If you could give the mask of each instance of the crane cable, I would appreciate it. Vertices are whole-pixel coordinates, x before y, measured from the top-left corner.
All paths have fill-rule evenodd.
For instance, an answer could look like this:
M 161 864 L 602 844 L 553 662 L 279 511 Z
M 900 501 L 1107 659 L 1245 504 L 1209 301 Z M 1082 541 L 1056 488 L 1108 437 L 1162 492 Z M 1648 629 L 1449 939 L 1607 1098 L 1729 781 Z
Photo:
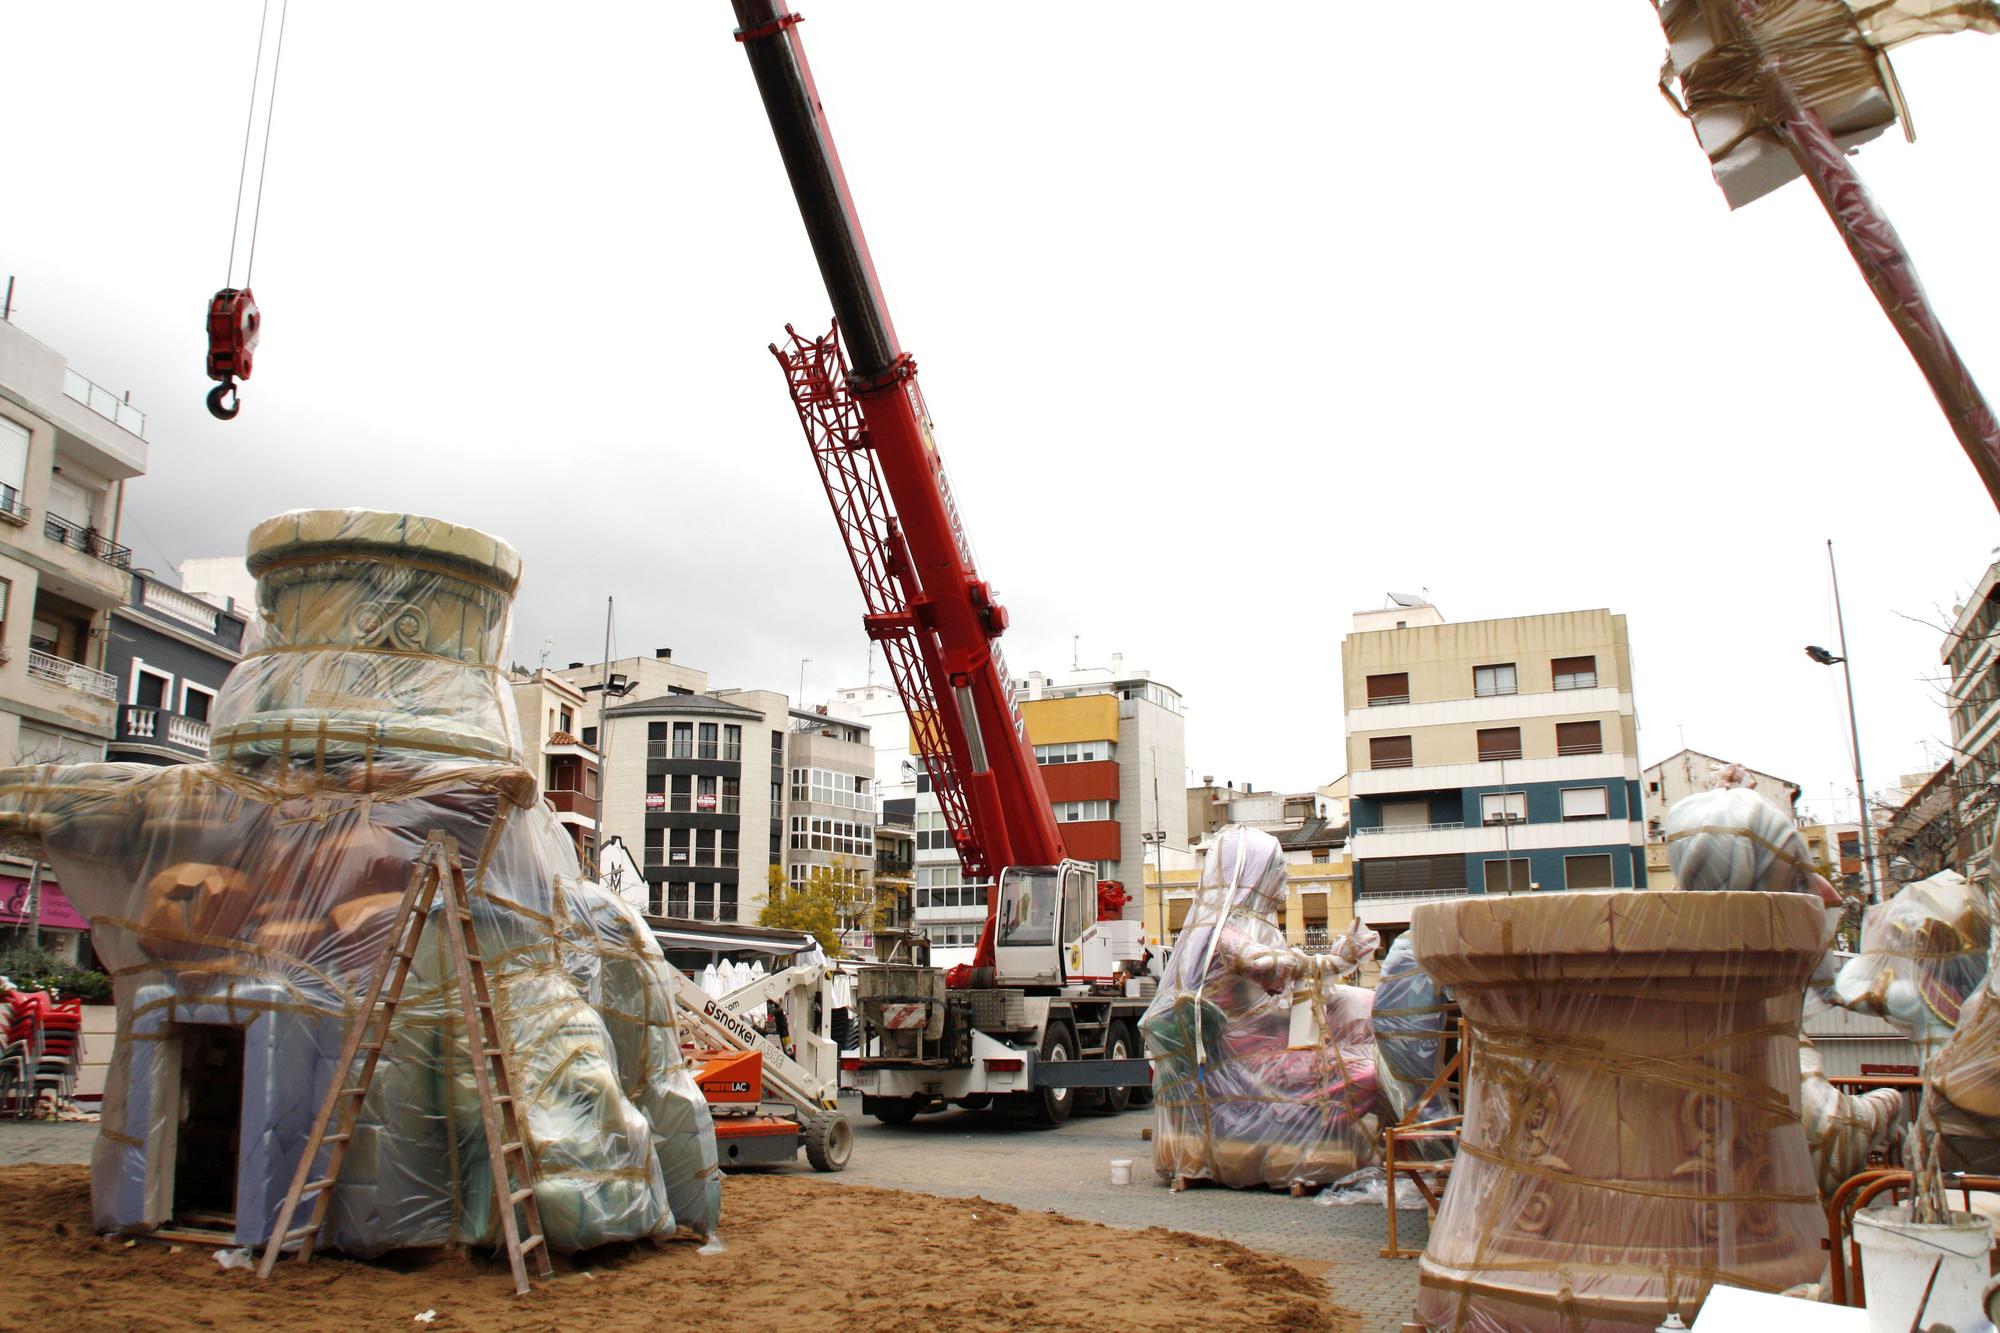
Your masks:
M 224 288 L 233 285 L 234 258 L 239 236 L 242 199 L 247 179 L 247 164 L 253 129 L 257 86 L 261 72 L 262 54 L 268 23 L 269 0 L 263 0 L 256 53 L 253 63 L 252 81 L 239 172 L 239 183 L 232 220 L 232 234 Z M 256 241 L 261 214 L 261 204 L 278 79 L 282 58 L 282 47 L 289 0 L 282 0 L 271 83 L 266 102 L 266 122 L 260 160 L 260 177 L 255 203 L 244 287 L 251 286 Z

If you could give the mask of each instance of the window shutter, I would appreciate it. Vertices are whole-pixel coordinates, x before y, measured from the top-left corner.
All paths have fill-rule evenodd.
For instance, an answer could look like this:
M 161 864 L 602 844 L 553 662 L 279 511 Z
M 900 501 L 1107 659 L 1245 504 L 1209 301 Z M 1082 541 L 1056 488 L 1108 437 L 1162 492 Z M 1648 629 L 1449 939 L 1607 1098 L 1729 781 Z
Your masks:
M 1370 706 L 1408 702 L 1408 673 L 1387 673 L 1367 676 L 1367 698 Z
M 1574 722 L 1557 723 L 1556 734 L 1558 754 L 1564 756 L 1602 754 L 1601 722 L 1595 720 Z
M 1481 761 L 1516 759 L 1521 757 L 1521 732 L 1519 727 L 1479 729 L 1477 733 L 1478 756 Z
M 1605 818 L 1608 814 L 1608 796 L 1604 787 L 1564 788 L 1561 793 L 1563 819 Z
M 1397 736 L 1375 737 L 1370 739 L 1370 766 L 1374 769 L 1412 767 L 1413 757 L 1411 736 Z

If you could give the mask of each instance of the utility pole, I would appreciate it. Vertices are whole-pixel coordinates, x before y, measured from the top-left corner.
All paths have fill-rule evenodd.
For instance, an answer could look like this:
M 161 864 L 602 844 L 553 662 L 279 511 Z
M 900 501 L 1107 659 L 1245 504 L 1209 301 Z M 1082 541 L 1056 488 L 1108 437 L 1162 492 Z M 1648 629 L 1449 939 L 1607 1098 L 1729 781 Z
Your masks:
M 1818 664 L 1829 666 L 1837 664 L 1842 666 L 1846 695 L 1854 773 L 1860 816 L 1860 840 L 1866 878 L 1867 902 L 1880 903 L 1881 896 L 1858 730 L 1847 645 L 1845 640 L 1844 619 L 1832 540 L 1828 538 L 1827 549 L 1839 646 L 1838 656 L 1814 644 L 1806 648 L 1807 655 Z

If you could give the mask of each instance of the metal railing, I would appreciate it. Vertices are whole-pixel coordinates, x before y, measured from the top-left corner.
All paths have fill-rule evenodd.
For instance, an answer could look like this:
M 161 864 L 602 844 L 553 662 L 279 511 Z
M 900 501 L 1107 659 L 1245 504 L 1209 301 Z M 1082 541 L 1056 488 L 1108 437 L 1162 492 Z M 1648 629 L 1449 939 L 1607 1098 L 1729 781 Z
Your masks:
M 30 650 L 27 673 L 33 678 L 109 701 L 115 701 L 117 680 L 111 675 L 39 650 Z
M 1510 749 L 1492 749 L 1482 750 L 1478 757 L 1480 762 L 1510 761 L 1522 759 L 1522 750 L 1517 746 Z
M 92 528 L 78 525 L 52 513 L 44 515 L 44 532 L 47 538 L 57 543 L 84 553 L 120 569 L 129 569 L 131 564 L 131 549 L 109 540 Z
M 1404 769 L 1413 767 L 1413 757 L 1394 758 L 1376 759 L 1371 757 L 1370 770 Z
M 1578 673 L 1554 676 L 1553 687 L 1557 691 L 1595 688 L 1597 684 L 1597 677 L 1595 671 L 1587 673 Z
M 15 486 L 0 484 L 0 517 L 23 525 L 29 517 L 31 512 L 20 492 Z
M 1465 824 L 1461 821 L 1452 821 L 1414 825 L 1392 825 L 1363 827 L 1352 829 L 1352 836 L 1357 838 L 1372 835 L 1455 831 L 1465 829 Z
M 742 762 L 742 743 L 700 742 L 692 740 L 648 740 L 648 754 L 650 758 L 697 759 Z
M 96 384 L 75 371 L 64 367 L 64 394 L 138 437 L 144 438 L 145 414 L 115 393 Z
M 1603 753 L 1602 740 L 1558 745 L 1557 750 L 1558 755 L 1566 757 L 1575 756 L 1597 755 Z
M 1372 696 L 1366 701 L 1369 707 L 1400 705 L 1409 703 L 1410 697 L 1407 693 L 1394 695 Z

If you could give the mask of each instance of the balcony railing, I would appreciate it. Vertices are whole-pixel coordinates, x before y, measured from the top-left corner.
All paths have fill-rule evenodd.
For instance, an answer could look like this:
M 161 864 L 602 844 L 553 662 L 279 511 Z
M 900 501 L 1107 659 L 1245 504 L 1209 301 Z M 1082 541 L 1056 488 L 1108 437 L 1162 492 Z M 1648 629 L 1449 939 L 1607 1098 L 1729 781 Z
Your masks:
M 118 736 L 119 740 L 154 742 L 163 740 L 169 744 L 193 751 L 206 752 L 209 738 L 209 724 L 204 721 L 175 714 L 151 706 L 129 705 L 123 711 Z
M 25 524 L 30 515 L 30 510 L 20 492 L 15 486 L 0 484 L 0 518 L 17 524 Z
M 1406 693 L 1400 694 L 1372 696 L 1367 699 L 1367 707 L 1378 707 L 1408 704 L 1411 697 Z
M 27 673 L 33 678 L 108 701 L 115 701 L 117 682 L 114 676 L 38 650 L 30 650 Z
M 1413 758 L 1406 756 L 1399 758 L 1371 758 L 1370 770 L 1405 769 L 1413 767 Z
M 721 760 L 727 762 L 740 762 L 742 757 L 741 743 L 711 742 L 699 742 L 691 740 L 648 740 L 648 754 L 650 758 L 659 758 Z
M 1487 748 L 1479 753 L 1479 762 L 1514 761 L 1522 758 L 1522 750 L 1517 746 L 1510 748 Z
M 597 799 L 581 791 L 572 789 L 551 789 L 544 792 L 550 803 L 558 813 L 574 814 L 594 819 L 597 811 Z
M 84 553 L 120 569 L 129 569 L 131 564 L 131 550 L 107 539 L 93 529 L 75 524 L 52 513 L 44 516 L 44 531 L 49 540 Z
M 144 438 L 145 415 L 115 393 L 94 383 L 75 371 L 64 367 L 64 394 L 137 436 Z
M 141 606 L 212 635 L 217 632 L 219 609 L 199 598 L 149 579 L 142 579 Z
M 1580 742 L 1558 745 L 1557 750 L 1558 755 L 1566 757 L 1575 756 L 1597 755 L 1603 753 L 1601 739 L 1585 742 Z
M 1462 821 L 1454 821 L 1414 825 L 1400 825 L 1363 827 L 1354 829 L 1352 833 L 1355 838 L 1374 835 L 1437 832 L 1462 830 L 1465 826 Z

